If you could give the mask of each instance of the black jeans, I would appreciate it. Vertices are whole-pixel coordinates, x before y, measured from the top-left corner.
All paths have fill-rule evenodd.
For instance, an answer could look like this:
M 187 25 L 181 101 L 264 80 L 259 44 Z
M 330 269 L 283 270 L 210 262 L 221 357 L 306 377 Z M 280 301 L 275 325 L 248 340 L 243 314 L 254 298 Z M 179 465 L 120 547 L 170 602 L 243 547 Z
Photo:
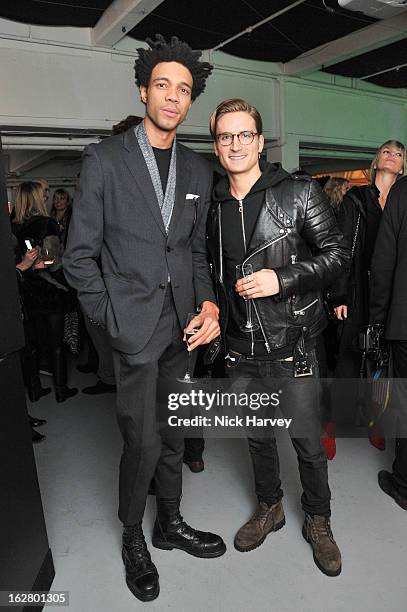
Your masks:
M 321 441 L 320 411 L 319 396 L 316 392 L 315 377 L 318 377 L 318 367 L 314 350 L 309 353 L 313 364 L 314 380 L 310 377 L 294 379 L 293 361 L 268 361 L 249 359 L 233 351 L 228 352 L 235 361 L 226 360 L 226 373 L 229 378 L 240 378 L 261 379 L 248 384 L 259 392 L 259 384 L 266 388 L 271 383 L 275 392 L 276 386 L 272 382 L 278 380 L 278 387 L 282 390 L 280 407 L 285 417 L 292 418 L 294 428 L 290 430 L 291 440 L 297 454 L 301 481 L 303 489 L 301 501 L 304 511 L 312 515 L 330 516 L 330 491 L 328 483 L 327 462 Z M 278 502 L 283 496 L 280 478 L 279 457 L 275 438 L 273 434 L 269 437 L 257 438 L 248 438 L 249 449 L 253 466 L 256 492 L 259 502 L 264 502 L 270 505 Z M 301 437 L 297 437 L 295 432 L 300 433 Z
M 26 386 L 34 395 L 38 394 L 41 387 L 41 382 L 39 376 L 39 356 L 42 345 L 41 340 L 45 335 L 51 350 L 51 354 L 53 374 L 53 379 L 55 388 L 66 386 L 67 378 L 67 368 L 65 350 L 63 339 L 64 337 L 64 312 L 57 311 L 48 313 L 29 312 L 29 316 L 24 322 L 25 347 L 22 351 L 22 365 L 24 381 Z

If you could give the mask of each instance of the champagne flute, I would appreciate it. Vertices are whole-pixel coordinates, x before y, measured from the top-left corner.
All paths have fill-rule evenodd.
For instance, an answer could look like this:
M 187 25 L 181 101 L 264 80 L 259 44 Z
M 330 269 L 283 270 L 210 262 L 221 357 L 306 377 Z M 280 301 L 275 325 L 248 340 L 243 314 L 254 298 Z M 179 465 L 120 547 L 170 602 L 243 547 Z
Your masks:
M 183 377 L 177 377 L 177 381 L 183 383 L 191 384 L 196 382 L 196 380 L 192 378 L 192 374 L 191 369 L 192 361 L 191 359 L 192 355 L 192 351 L 188 351 L 188 357 L 187 368 L 185 373 Z M 195 327 L 185 333 L 187 345 L 188 347 L 188 340 L 199 331 L 199 327 Z M 198 315 L 195 313 L 188 313 L 186 319 L 186 323 L 185 327 L 188 327 L 189 323 Z
M 240 326 L 240 330 L 248 333 L 256 331 L 259 329 L 259 324 L 253 321 L 252 310 L 252 299 L 244 297 L 246 308 L 246 322 Z M 247 278 L 253 274 L 253 269 L 251 264 L 247 264 L 236 265 L 236 280 L 243 278 Z

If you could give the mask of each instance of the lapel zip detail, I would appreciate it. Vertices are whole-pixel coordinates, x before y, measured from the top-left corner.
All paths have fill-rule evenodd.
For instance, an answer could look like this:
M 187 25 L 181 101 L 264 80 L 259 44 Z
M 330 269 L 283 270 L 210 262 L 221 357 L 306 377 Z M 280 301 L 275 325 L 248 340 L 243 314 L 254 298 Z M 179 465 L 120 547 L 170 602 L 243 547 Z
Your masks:
M 268 242 L 264 245 L 256 250 L 247 257 L 244 261 L 242 265 L 248 262 L 250 258 L 272 245 L 288 236 L 288 232 L 286 230 L 285 233 L 272 240 Z
M 270 241 L 260 248 L 254 251 L 244 262 L 244 265 L 252 257 L 258 253 L 279 241 L 287 237 L 288 233 L 286 230 L 285 233 Z M 252 300 L 254 309 L 256 314 L 263 337 L 267 353 L 271 353 L 271 349 L 266 335 L 264 329 L 257 307 L 254 300 Z

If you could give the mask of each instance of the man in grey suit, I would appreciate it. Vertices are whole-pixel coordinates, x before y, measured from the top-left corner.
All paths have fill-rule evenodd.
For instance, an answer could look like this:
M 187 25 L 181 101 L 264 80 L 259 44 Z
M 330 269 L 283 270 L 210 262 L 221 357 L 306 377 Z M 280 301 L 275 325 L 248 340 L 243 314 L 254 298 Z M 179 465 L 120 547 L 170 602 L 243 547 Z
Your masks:
M 140 49 L 135 66 L 136 80 L 146 112 L 143 122 L 124 133 L 87 148 L 84 155 L 79 190 L 76 196 L 64 264 L 68 280 L 78 291 L 79 300 L 87 316 L 107 330 L 114 353 L 117 388 L 117 413 L 124 444 L 120 467 L 119 500 L 119 517 L 124 525 L 122 552 L 128 587 L 142 601 L 154 600 L 159 594 L 158 574 L 147 549 L 141 525 L 150 482 L 153 478 L 157 501 L 157 515 L 152 540 L 155 547 L 167 550 L 177 548 L 198 557 L 218 557 L 226 551 L 225 544 L 219 536 L 195 530 L 184 522 L 179 510 L 182 488 L 181 481 L 183 440 L 166 439 L 157 432 L 156 421 L 157 382 L 159 377 L 176 378 L 185 372 L 188 354 L 183 339 L 187 313 L 201 310 L 186 329 L 200 328 L 189 343 L 188 350 L 210 342 L 219 335 L 218 313 L 207 261 L 205 238 L 205 227 L 211 189 L 211 169 L 204 159 L 174 141 L 177 127 L 184 120 L 193 101 L 203 90 L 212 66 L 199 60 L 202 55 L 174 37 L 169 44 L 158 34 L 155 41 L 147 40 L 150 49 Z

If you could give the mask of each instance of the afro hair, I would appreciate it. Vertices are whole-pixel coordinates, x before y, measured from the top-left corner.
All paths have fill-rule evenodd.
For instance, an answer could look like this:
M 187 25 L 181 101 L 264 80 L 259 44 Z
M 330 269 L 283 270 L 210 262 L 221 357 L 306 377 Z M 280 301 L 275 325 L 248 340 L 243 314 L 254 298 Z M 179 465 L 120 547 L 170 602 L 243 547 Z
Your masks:
M 191 73 L 193 80 L 193 85 L 191 95 L 192 102 L 205 90 L 206 80 L 212 71 L 213 66 L 207 62 L 199 61 L 202 51 L 193 51 L 191 47 L 186 43 L 173 36 L 168 44 L 161 34 L 156 34 L 156 40 L 148 38 L 146 42 L 150 47 L 150 49 L 138 48 L 138 58 L 135 63 L 135 78 L 138 88 L 142 85 L 147 87 L 149 83 L 152 71 L 156 65 L 162 62 L 178 62 L 187 68 Z

